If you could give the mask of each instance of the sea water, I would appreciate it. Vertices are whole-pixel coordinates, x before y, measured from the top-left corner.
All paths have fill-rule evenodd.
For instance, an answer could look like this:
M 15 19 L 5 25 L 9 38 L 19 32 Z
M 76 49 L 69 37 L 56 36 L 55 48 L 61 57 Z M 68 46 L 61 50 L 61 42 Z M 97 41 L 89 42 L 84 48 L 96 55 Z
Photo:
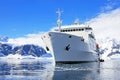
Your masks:
M 38 58 L 40 59 L 34 58 L 19 58 L 15 59 L 11 58 L 0 59 L 0 80 L 120 80 L 120 60 L 110 60 L 103 62 L 89 62 L 85 63 L 71 64 L 56 64 L 54 63 L 54 59 L 48 58 Z
M 56 65 L 56 68 L 54 73 L 53 80 L 120 80 L 120 76 L 119 78 L 120 72 L 120 60 L 107 60 L 109 61 L 101 62 L 90 62 L 86 63 L 72 64 L 60 64 Z
M 0 59 L 0 80 L 52 80 L 54 74 L 55 64 L 53 60 L 54 59 L 48 58 L 31 58 L 33 57 L 25 58 L 27 57 L 23 58 L 23 57 L 21 58 L 4 58 Z

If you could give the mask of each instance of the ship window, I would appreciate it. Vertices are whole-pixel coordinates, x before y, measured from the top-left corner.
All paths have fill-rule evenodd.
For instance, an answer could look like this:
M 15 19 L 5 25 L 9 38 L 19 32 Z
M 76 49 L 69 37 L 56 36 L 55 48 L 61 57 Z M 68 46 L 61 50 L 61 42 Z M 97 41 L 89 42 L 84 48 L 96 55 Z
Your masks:
M 84 31 L 84 29 L 81 29 L 81 31 Z
M 61 30 L 61 32 L 65 32 L 65 30 Z
M 63 30 L 63 32 L 66 32 L 66 30 Z
M 92 28 L 88 28 L 90 27 L 84 29 L 88 30 L 92 30 Z
M 62 30 L 62 32 L 65 32 L 67 30 Z
M 77 28 L 76 31 L 79 31 Z
M 95 38 L 93 34 L 89 34 L 89 37 L 93 38 L 94 40 Z
M 79 29 L 79 31 L 82 31 L 82 29 Z
M 84 31 L 84 28 L 80 28 L 82 29 L 64 29 L 60 31 L 62 32 L 67 32 L 78 31 Z M 58 29 L 55 30 L 58 31 Z
M 50 36 L 51 36 L 51 34 L 47 34 Z

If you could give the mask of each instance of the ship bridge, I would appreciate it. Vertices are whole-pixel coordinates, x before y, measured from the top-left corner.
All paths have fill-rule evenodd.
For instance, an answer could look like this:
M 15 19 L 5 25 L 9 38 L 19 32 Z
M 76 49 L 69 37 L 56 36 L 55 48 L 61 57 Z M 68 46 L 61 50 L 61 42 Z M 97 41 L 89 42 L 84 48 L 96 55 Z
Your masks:
M 68 27 L 65 26 L 61 27 L 61 31 L 59 32 L 70 32 L 83 31 L 89 31 L 90 30 L 91 32 L 92 28 L 90 27 L 76 27 L 73 25 Z M 59 31 L 59 29 L 54 29 L 54 31 Z

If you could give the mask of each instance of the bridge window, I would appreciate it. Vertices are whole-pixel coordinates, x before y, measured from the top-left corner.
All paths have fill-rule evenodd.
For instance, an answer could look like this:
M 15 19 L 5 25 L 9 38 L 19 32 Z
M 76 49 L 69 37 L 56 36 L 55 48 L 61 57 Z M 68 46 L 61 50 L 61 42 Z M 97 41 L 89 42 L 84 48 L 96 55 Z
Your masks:
M 87 30 L 92 30 L 92 28 L 86 27 L 88 28 L 84 28 Z
M 84 28 L 78 29 L 80 28 L 76 29 L 64 29 L 60 31 L 63 32 L 69 32 L 80 31 L 84 31 Z M 60 30 L 56 30 L 54 31 L 58 31 Z

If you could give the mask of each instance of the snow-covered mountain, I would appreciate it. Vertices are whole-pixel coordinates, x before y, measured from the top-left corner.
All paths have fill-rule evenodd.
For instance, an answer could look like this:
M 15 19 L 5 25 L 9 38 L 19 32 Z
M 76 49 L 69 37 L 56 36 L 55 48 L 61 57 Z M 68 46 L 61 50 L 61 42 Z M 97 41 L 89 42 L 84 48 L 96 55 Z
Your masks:
M 31 44 L 32 45 L 28 44 L 19 46 L 13 46 L 9 44 L 1 43 L 0 44 L 0 57 L 5 56 L 9 56 L 7 55 L 14 54 L 12 55 L 18 54 L 22 56 L 26 56 L 30 55 L 35 57 L 39 57 L 45 54 L 47 54 L 47 52 L 41 47 Z
M 115 39 L 112 39 L 108 38 L 104 40 L 99 43 L 100 49 L 101 54 L 102 54 L 101 58 L 104 59 L 109 59 L 116 58 L 120 58 L 120 42 Z
M 4 37 L 0 37 L 0 57 L 6 56 L 10 57 L 8 56 L 15 58 L 13 57 L 17 56 L 21 57 L 19 56 L 23 56 L 27 57 L 25 56 L 40 57 L 53 57 L 53 55 L 45 50 L 45 47 L 43 42 L 41 38 L 39 37 L 41 37 L 41 33 L 37 34 L 31 34 L 24 36 L 26 37 L 12 38 Z

